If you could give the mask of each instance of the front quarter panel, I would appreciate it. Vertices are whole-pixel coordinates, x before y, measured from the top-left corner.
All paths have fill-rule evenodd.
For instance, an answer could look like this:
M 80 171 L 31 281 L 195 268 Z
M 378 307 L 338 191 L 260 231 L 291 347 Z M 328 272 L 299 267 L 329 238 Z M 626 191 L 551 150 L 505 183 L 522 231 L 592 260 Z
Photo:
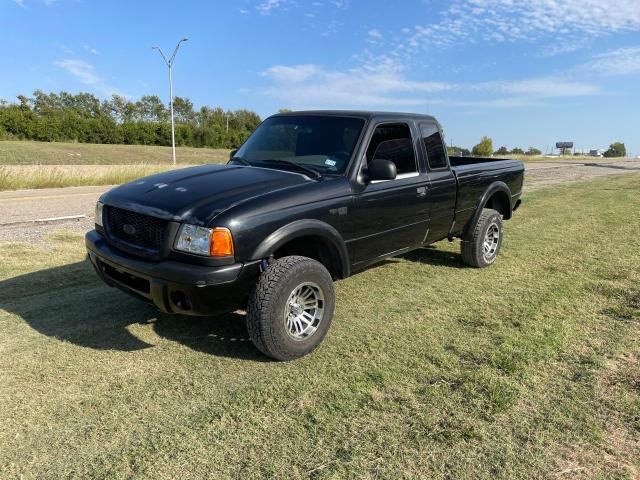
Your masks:
M 312 220 L 328 225 L 345 241 L 350 236 L 350 228 L 348 219 L 353 200 L 349 183 L 346 178 L 340 177 L 277 192 L 257 198 L 226 211 L 212 221 L 212 226 L 229 228 L 233 235 L 236 259 L 244 262 L 257 259 L 256 255 L 266 257 L 272 252 L 258 250 L 263 241 L 287 225 L 306 220 Z

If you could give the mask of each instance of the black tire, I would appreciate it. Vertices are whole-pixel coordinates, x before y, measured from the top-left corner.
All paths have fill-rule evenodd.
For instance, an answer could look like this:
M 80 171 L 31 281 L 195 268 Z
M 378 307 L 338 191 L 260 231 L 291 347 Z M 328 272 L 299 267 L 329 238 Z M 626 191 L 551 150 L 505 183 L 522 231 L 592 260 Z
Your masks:
M 471 228 L 461 243 L 461 249 L 462 259 L 465 264 L 477 268 L 481 268 L 486 267 L 494 263 L 500 250 L 503 237 L 503 223 L 500 213 L 492 209 L 484 208 L 475 226 Z M 485 249 L 485 240 L 487 240 L 487 233 L 490 229 L 494 233 L 490 237 L 492 246 L 487 252 Z M 497 231 L 497 240 L 495 235 Z
M 250 293 L 247 310 L 247 326 L 249 335 L 256 348 L 266 355 L 277 360 L 290 360 L 301 357 L 313 351 L 323 340 L 329 328 L 335 308 L 335 294 L 332 276 L 322 264 L 310 258 L 299 256 L 288 256 L 273 261 L 261 275 Z M 290 309 L 289 298 L 297 288 L 308 283 L 314 291 L 321 290 L 317 297 L 322 296 L 322 301 L 317 300 L 317 304 L 322 306 L 321 319 L 309 337 L 297 338 L 289 329 L 285 315 L 285 308 Z

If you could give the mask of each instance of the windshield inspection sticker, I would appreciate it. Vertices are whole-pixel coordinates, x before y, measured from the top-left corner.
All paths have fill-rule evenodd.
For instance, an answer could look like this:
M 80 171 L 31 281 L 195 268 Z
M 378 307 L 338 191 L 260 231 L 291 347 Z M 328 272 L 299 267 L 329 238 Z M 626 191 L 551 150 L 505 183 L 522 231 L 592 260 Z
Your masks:
M 333 160 L 327 159 L 326 158 L 325 163 L 324 161 L 325 165 L 333 167 L 335 166 L 337 162 Z

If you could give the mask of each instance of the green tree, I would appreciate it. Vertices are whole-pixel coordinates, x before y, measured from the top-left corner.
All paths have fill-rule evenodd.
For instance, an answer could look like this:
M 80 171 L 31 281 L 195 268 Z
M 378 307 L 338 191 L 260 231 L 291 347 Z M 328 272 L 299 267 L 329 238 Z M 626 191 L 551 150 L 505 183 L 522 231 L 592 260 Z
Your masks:
M 626 148 L 624 143 L 620 142 L 615 142 L 610 145 L 609 149 L 604 153 L 604 157 L 626 157 Z
M 27 139 L 41 141 L 70 141 L 92 143 L 115 143 L 157 145 L 170 145 L 169 109 L 157 95 L 146 95 L 137 100 L 131 100 L 115 94 L 109 99 L 102 100 L 90 93 L 82 92 L 75 94 L 63 91 L 58 93 L 36 90 L 31 98 L 20 94 L 16 103 L 0 102 L 0 131 L 3 138 Z M 231 148 L 242 144 L 261 122 L 260 117 L 254 112 L 247 110 L 226 111 L 219 107 L 202 106 L 196 113 L 192 102 L 188 98 L 174 97 L 174 109 L 176 124 L 176 144 L 200 147 Z
M 508 155 L 509 153 L 509 151 L 506 146 L 501 146 L 501 147 L 493 153 L 496 155 Z
M 188 99 L 177 96 L 174 99 L 174 109 L 175 119 L 177 122 L 188 123 L 194 123 L 196 114 L 193 109 L 193 103 Z
M 542 154 L 541 150 L 538 149 L 533 147 L 529 147 L 529 148 L 525 154 L 529 156 L 537 156 Z
M 478 144 L 475 145 L 472 150 L 473 155 L 478 156 L 491 156 L 493 152 L 493 143 L 491 137 L 483 136 Z
M 510 154 L 515 155 L 523 155 L 526 153 L 520 148 L 516 147 L 511 150 Z

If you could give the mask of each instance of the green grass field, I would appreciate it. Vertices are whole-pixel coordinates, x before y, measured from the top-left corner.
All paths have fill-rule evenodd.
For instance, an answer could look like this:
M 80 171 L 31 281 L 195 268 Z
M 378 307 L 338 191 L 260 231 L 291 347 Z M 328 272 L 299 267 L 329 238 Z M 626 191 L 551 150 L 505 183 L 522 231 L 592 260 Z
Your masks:
M 153 146 L 68 143 L 23 141 L 0 141 L 0 165 L 98 165 L 171 164 L 172 160 L 171 147 Z M 228 150 L 217 149 L 182 147 L 177 147 L 176 158 L 178 163 L 185 164 L 219 163 L 228 161 Z
M 313 355 L 291 363 L 273 363 L 257 353 L 248 341 L 241 313 L 214 319 L 169 317 L 102 284 L 85 261 L 81 235 L 54 233 L 47 250 L 16 243 L 0 245 L 0 478 L 455 478 L 637 478 L 640 471 L 640 222 L 640 174 L 541 189 L 525 196 L 523 208 L 506 224 L 504 248 L 496 265 L 482 271 L 462 267 L 457 243 L 445 243 L 389 262 L 337 283 L 337 312 L 326 342 Z
M 110 185 L 124 183 L 146 175 L 174 168 L 171 163 L 172 159 L 170 147 L 130 145 L 107 145 L 22 141 L 0 141 L 0 191 L 9 190 L 94 185 Z M 178 168 L 188 165 L 208 163 L 222 163 L 228 160 L 230 150 L 181 147 L 177 147 L 177 156 Z

